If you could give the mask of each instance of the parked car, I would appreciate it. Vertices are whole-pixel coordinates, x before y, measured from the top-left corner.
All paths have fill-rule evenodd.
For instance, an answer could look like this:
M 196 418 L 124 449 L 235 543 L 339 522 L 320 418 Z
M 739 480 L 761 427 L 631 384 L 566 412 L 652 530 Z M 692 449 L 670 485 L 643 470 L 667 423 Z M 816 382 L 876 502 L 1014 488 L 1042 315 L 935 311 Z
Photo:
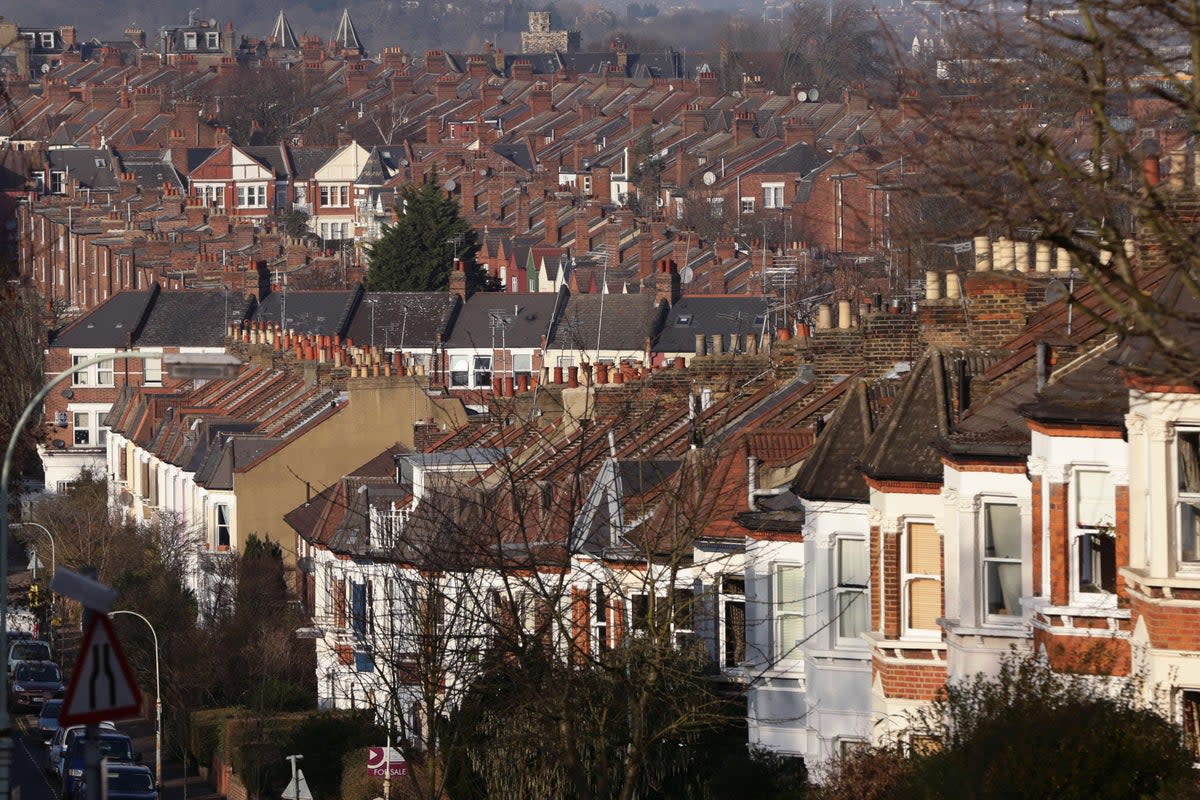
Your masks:
M 79 796 L 78 791 L 84 775 L 84 754 L 86 742 L 84 735 L 76 735 L 72 740 L 61 759 L 62 767 L 62 791 L 60 796 L 65 800 L 72 800 Z M 131 737 L 107 729 L 98 736 L 101 759 L 107 759 L 110 764 L 133 764 L 140 761 L 140 754 L 134 754 Z
M 8 651 L 8 660 L 7 664 L 9 675 L 13 675 L 17 665 L 24 661 L 52 661 L 51 649 L 48 643 L 38 640 L 21 640 L 11 644 Z
M 49 743 L 59 728 L 59 714 L 64 700 L 58 699 L 50 699 L 43 704 L 38 716 L 35 727 L 40 739 L 45 743 Z
M 152 771 L 147 766 L 135 764 L 117 764 L 109 762 L 107 766 L 107 800 L 156 800 L 158 796 Z M 78 796 L 86 798 L 87 792 L 86 775 L 78 788 Z
M 53 774 L 61 780 L 63 772 L 62 755 L 77 736 L 81 736 L 85 731 L 85 726 L 81 725 L 59 727 L 51 740 L 47 760 L 47 772 Z M 100 727 L 109 731 L 115 731 L 115 725 L 111 722 L 101 722 Z
M 9 703 L 12 710 L 19 711 L 25 708 L 39 708 L 48 700 L 61 696 L 66 691 L 60 670 L 55 663 L 48 661 L 21 661 L 17 665 L 9 685 Z

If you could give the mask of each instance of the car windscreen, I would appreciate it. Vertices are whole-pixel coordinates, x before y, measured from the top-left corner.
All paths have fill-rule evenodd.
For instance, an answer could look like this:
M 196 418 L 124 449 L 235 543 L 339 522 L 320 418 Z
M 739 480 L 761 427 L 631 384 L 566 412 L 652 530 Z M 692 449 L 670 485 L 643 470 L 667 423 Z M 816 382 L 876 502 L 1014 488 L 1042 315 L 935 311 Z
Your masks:
M 99 741 L 101 756 L 117 761 L 133 761 L 131 742 L 127 737 L 119 736 L 102 736 Z M 71 760 L 83 759 L 86 742 L 86 736 L 78 736 L 71 742 Z
M 39 715 L 39 719 L 46 720 L 57 720 L 59 716 L 62 704 L 62 700 L 49 700 L 43 706 Z
M 46 663 L 48 664 L 23 664 L 18 667 L 15 673 L 15 681 L 52 682 L 59 682 L 61 678 L 57 665 Z
M 50 660 L 50 653 L 48 645 L 38 642 L 24 642 L 13 645 L 11 656 L 17 660 Z
M 108 773 L 108 787 L 110 792 L 153 792 L 153 779 L 149 773 L 141 770 L 122 770 Z

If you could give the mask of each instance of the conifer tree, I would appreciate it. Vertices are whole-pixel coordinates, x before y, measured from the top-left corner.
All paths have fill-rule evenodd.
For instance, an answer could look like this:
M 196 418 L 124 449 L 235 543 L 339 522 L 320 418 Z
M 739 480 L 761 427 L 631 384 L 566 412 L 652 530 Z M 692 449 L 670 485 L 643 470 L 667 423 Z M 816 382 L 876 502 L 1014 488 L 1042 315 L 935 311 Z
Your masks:
M 385 226 L 381 237 L 367 248 L 369 267 L 366 278 L 367 289 L 374 291 L 438 291 L 446 288 L 453 261 L 456 257 L 466 263 L 468 276 L 479 283 L 479 270 L 474 259 L 479 247 L 475 231 L 461 214 L 458 202 L 443 195 L 434 173 L 422 184 L 404 186 L 397 207 L 398 218 L 395 225 Z

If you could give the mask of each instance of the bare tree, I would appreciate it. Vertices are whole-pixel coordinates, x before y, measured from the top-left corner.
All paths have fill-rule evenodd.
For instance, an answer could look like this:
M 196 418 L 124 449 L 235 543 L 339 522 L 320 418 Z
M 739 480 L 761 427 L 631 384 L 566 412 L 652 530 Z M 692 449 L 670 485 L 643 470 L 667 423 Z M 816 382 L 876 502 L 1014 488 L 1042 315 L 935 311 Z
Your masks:
M 1030 0 L 1017 13 L 976 9 L 950 16 L 939 72 L 922 76 L 923 91 L 909 100 L 921 111 L 927 140 L 909 150 L 909 163 L 919 174 L 909 187 L 914 196 L 953 198 L 964 212 L 947 217 L 942 242 L 974 235 L 1004 237 L 1050 248 L 1057 266 L 1065 259 L 1093 301 L 1076 304 L 1077 313 L 1099 320 L 1103 309 L 1117 312 L 1109 328 L 1138 342 L 1144 356 L 1134 359 L 1145 371 L 1193 382 L 1200 378 L 1200 358 L 1188 333 L 1200 325 L 1200 258 L 1195 235 L 1195 133 L 1200 114 L 1200 92 L 1191 77 L 1200 65 L 1200 9 L 1172 2 L 1083 1 L 1067 8 Z

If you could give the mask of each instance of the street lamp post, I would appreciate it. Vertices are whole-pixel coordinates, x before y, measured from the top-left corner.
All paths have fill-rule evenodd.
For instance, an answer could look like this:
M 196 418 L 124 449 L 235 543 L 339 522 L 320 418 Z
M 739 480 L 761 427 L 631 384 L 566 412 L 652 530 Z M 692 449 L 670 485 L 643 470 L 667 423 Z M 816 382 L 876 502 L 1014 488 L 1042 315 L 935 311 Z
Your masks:
M 89 369 L 96 365 L 122 359 L 148 360 L 162 358 L 164 366 L 174 377 L 211 379 L 234 376 L 241 363 L 236 357 L 222 353 L 200 354 L 170 354 L 118 351 L 98 355 L 75 364 L 70 368 L 52 377 L 28 402 L 12 429 L 0 469 L 0 632 L 7 630 L 8 603 L 8 529 L 9 483 L 13 457 L 19 437 L 38 408 L 55 386 L 70 376 Z M 9 800 L 11 793 L 12 734 L 11 719 L 7 704 L 0 700 L 0 800 Z M 8 671 L 0 668 L 0 698 L 8 697 Z
M 160 661 L 159 644 L 155 628 L 149 620 L 140 613 L 128 610 L 116 610 L 108 613 L 110 618 L 122 614 L 136 617 L 144 622 L 149 628 L 153 638 L 155 654 L 155 746 L 156 750 L 155 759 L 155 773 L 157 785 L 161 790 L 162 782 L 162 727 L 161 716 L 162 710 L 160 672 Z

